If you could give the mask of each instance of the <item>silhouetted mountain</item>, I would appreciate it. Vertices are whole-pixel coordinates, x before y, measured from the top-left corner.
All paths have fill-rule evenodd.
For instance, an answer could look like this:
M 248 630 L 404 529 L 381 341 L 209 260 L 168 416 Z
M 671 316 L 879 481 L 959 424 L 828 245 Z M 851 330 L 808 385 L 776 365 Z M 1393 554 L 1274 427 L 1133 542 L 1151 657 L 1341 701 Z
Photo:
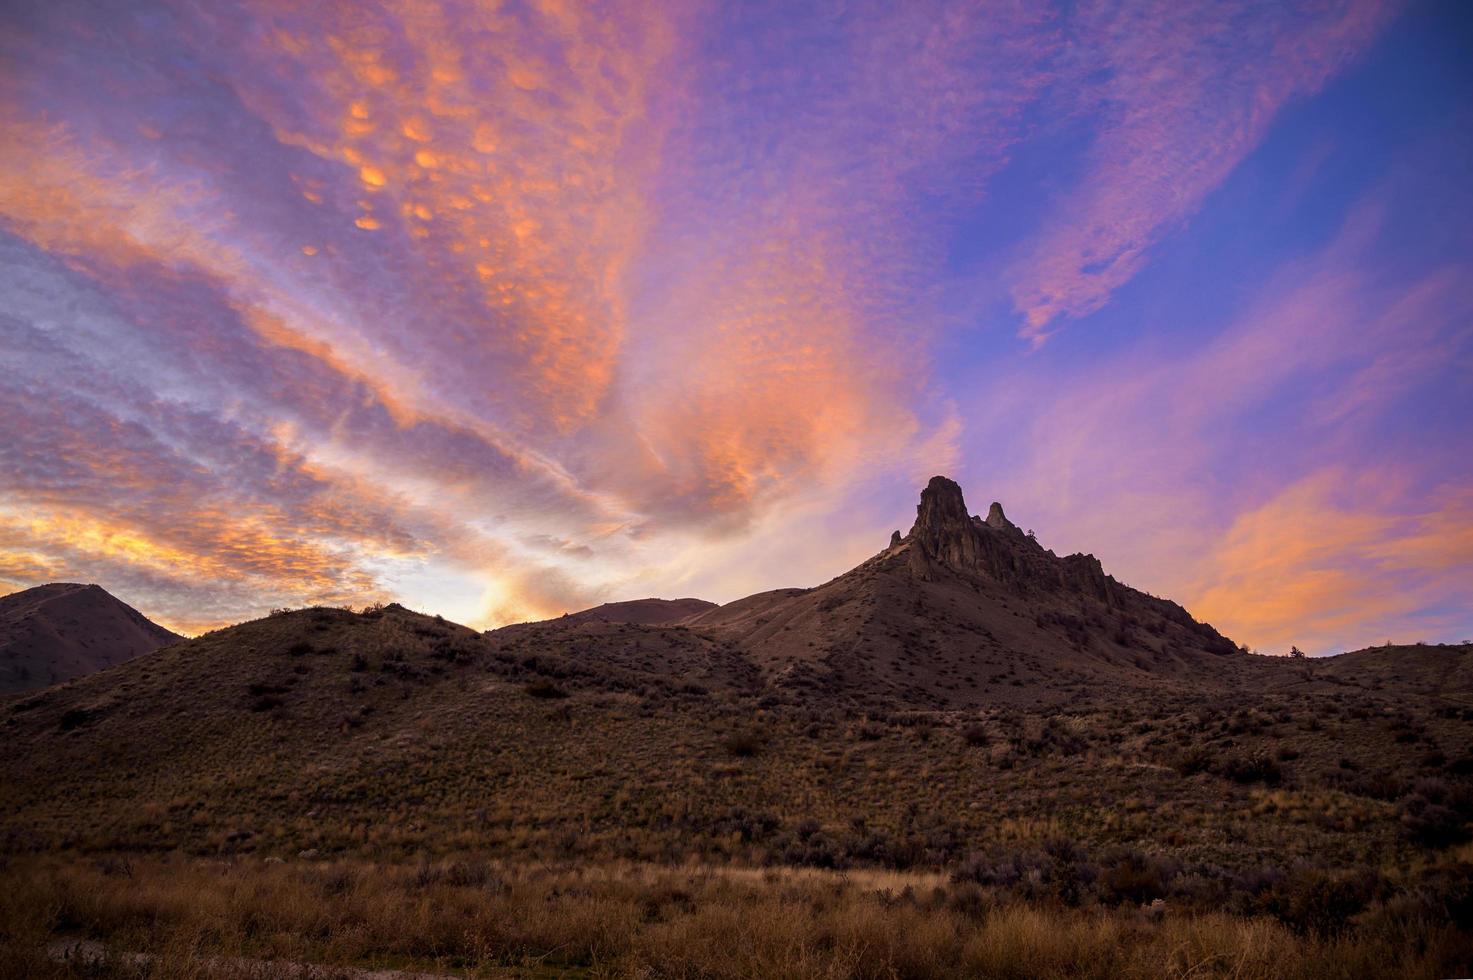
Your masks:
M 1192 685 L 1219 688 L 1244 680 L 1235 644 L 1174 603 L 1128 588 L 1107 575 L 1093 555 L 1056 556 L 1008 521 L 1000 504 L 993 503 L 985 520 L 968 514 L 960 486 L 938 476 L 923 490 L 914 527 L 871 560 L 815 589 L 765 592 L 692 617 L 685 624 L 738 647 L 765 668 L 777 684 L 919 706 L 1063 701 L 1103 683 L 1119 688 Z
M 914 526 L 860 566 L 816 588 L 769 591 L 667 623 L 618 622 L 617 617 L 675 614 L 677 604 L 642 601 L 484 633 L 392 605 L 360 612 L 326 607 L 286 612 L 207 634 L 72 682 L 0 702 L 0 852 L 37 848 L 234 850 L 408 853 L 429 849 L 682 861 L 694 853 L 722 860 L 951 866 L 1002 833 L 1056 834 L 1055 820 L 1084 846 L 1163 840 L 1222 875 L 1313 854 L 1320 860 L 1412 860 L 1422 843 L 1461 830 L 1463 786 L 1473 768 L 1473 655 L 1467 648 L 1375 650 L 1324 660 L 1250 656 L 1178 606 L 1115 582 L 1090 555 L 1054 556 L 992 506 L 986 519 L 970 515 L 957 485 L 938 477 L 924 491 Z M 1254 784 L 1295 788 L 1272 801 L 1249 793 Z
M 156 624 L 98 586 L 56 582 L 0 597 L 0 694 L 42 687 L 109 667 L 180 640 L 180 636 Z

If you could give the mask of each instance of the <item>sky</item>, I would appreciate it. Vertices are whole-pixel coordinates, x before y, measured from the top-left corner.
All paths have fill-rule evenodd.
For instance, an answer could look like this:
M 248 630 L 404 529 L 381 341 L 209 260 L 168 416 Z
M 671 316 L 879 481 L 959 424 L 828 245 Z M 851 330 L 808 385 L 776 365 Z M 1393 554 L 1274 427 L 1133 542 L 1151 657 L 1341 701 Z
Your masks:
M 393 601 L 483 628 L 649 594 L 728 601 L 761 589 L 820 584 L 876 552 L 911 523 L 920 486 L 937 472 L 961 481 L 974 512 L 995 500 L 1057 553 L 1094 552 L 1120 581 L 1175 599 L 1237 641 L 1267 653 L 1473 638 L 1473 14 L 1459 0 L 1119 0 L 935 2 L 240 2 L 15 0 L 0 12 L 0 592 L 53 581 L 97 582 L 165 625 L 192 634 L 289 606 Z

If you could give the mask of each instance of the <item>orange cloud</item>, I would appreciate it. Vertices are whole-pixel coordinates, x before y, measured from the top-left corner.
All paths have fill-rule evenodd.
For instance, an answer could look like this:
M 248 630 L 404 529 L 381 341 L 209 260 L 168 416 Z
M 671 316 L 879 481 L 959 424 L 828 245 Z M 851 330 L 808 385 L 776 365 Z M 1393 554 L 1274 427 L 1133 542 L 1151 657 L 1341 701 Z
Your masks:
M 1200 578 L 1187 597 L 1191 608 L 1232 636 L 1250 636 L 1268 652 L 1283 652 L 1291 643 L 1315 650 L 1338 650 L 1371 636 L 1415 639 L 1417 630 L 1437 626 L 1437 608 L 1454 608 L 1466 600 L 1466 583 L 1473 580 L 1473 487 L 1445 487 L 1432 495 L 1428 509 L 1407 511 L 1396 490 L 1397 474 L 1385 472 L 1354 473 L 1335 466 L 1306 476 L 1258 507 L 1239 515 L 1209 554 Z

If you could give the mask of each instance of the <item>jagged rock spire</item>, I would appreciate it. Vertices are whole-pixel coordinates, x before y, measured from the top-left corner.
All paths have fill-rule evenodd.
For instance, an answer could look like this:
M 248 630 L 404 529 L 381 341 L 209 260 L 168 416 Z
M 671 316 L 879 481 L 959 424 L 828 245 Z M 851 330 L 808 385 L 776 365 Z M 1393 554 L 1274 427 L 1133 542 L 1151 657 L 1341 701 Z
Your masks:
M 915 574 L 922 579 L 934 578 L 937 564 L 977 572 L 1021 590 L 1064 588 L 1094 596 L 1108 603 L 1113 601 L 1115 586 L 1092 555 L 1076 555 L 1058 558 L 1035 543 L 1007 518 L 1000 503 L 992 502 L 986 520 L 968 514 L 960 485 L 943 476 L 933 477 L 921 493 L 916 522 L 905 540 L 911 542 L 910 563 Z
M 972 527 L 972 520 L 968 513 L 961 488 L 957 483 L 943 476 L 933 477 L 922 491 L 915 524 L 910 535 L 933 533 Z
M 922 491 L 915 524 L 908 535 L 924 556 L 959 566 L 975 566 L 979 556 L 978 524 L 968 513 L 961 488 L 957 483 L 943 476 L 934 476 Z

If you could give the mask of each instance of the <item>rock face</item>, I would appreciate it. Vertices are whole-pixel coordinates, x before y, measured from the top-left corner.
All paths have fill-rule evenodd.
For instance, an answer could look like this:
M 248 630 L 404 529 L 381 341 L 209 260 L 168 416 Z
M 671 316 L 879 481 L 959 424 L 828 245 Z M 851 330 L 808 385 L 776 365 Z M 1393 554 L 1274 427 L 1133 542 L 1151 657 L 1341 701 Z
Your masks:
M 1002 506 L 999 502 L 994 501 L 990 506 L 987 518 L 985 523 L 990 527 L 997 530 L 1017 532 L 1020 530 L 1006 518 Z
M 36 587 L 0 598 L 0 693 L 9 693 L 41 687 L 89 674 L 183 639 L 178 635 L 156 624 L 97 585 L 58 583 Z
M 1056 555 L 1008 520 L 1000 504 L 991 505 L 986 519 L 969 514 L 960 486 L 940 475 L 924 487 L 910 533 L 855 568 L 813 589 L 779 590 L 742 599 L 683 621 L 691 631 L 709 636 L 753 659 L 778 686 L 885 703 L 927 706 L 1047 700 L 1071 686 L 1090 691 L 1105 683 L 1120 689 L 1142 685 L 1202 685 L 1222 682 L 1221 655 L 1236 652 L 1231 642 L 1175 604 L 1128 587 L 1109 576 L 1091 554 Z
M 991 503 L 986 519 L 969 515 L 960 486 L 953 481 L 937 475 L 922 492 L 916 523 L 907 539 L 913 544 L 912 567 L 919 577 L 929 580 L 937 575 L 932 563 L 983 574 L 1020 592 L 1065 590 L 1082 593 L 1112 606 L 1122 595 L 1120 586 L 1104 572 L 1100 563 L 1093 555 L 1075 554 L 1061 558 L 1046 550 L 1007 518 L 1000 502 Z
M 977 529 L 977 523 L 968 513 L 960 485 L 945 477 L 935 475 L 922 491 L 915 522 L 907 538 L 918 548 L 917 570 L 924 573 L 925 560 L 936 560 L 957 567 L 973 568 L 978 566 L 986 547 Z
M 1042 551 L 1005 518 L 1000 503 L 992 503 L 987 521 L 969 515 L 960 485 L 945 477 L 936 475 L 922 492 L 916 522 L 907 538 L 915 547 L 912 564 L 919 577 L 928 579 L 934 576 L 929 563 L 938 562 L 956 569 L 979 571 L 1001 582 L 1018 582 L 1022 579 L 1019 551 Z

